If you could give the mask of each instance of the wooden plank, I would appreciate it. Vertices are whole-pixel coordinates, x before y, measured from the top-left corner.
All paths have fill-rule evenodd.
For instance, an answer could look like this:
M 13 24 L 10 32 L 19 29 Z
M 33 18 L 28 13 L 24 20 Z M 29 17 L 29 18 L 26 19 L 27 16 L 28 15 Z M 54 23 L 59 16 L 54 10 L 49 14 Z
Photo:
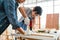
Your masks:
M 46 22 L 46 28 L 51 29 L 59 29 L 58 24 L 59 26 L 59 14 L 47 14 L 47 15 L 46 19 L 47 17 Z

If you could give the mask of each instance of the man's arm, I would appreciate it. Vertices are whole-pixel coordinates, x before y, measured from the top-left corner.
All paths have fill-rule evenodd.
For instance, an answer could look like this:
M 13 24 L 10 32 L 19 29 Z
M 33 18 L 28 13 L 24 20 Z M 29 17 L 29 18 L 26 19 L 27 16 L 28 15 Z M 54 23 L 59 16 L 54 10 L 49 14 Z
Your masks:
M 15 0 L 4 0 L 4 7 L 6 15 L 10 23 L 12 24 L 13 28 L 14 29 L 18 30 L 20 33 L 24 34 L 25 33 L 24 30 L 21 29 L 19 25 L 19 22 L 17 21 L 15 9 Z
M 24 18 L 28 17 L 27 16 L 26 12 L 24 7 L 19 7 L 19 10 Z
M 29 25 L 30 21 L 27 15 L 26 11 L 24 7 L 19 7 L 19 11 L 20 11 L 24 18 L 24 23 L 27 25 Z

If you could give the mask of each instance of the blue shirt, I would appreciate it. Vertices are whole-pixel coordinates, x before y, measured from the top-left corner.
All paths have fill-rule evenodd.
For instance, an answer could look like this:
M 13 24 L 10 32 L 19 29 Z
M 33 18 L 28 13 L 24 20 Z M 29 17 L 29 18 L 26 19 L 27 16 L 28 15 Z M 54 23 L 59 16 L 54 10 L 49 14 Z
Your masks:
M 20 24 L 17 20 L 17 11 L 16 10 L 18 5 L 17 4 L 16 0 L 0 0 L 0 34 L 2 34 L 6 28 L 7 28 L 9 24 L 12 24 L 13 27 L 11 28 L 15 29 L 20 27 L 20 25 L 18 24 Z

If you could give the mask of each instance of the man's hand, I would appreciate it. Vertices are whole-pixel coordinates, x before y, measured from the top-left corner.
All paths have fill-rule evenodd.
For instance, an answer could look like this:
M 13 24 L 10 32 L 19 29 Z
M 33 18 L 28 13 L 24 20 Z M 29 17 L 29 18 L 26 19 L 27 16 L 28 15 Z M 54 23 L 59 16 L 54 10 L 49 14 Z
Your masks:
M 24 35 L 25 33 L 25 31 L 21 28 L 17 28 L 17 29 L 20 33 Z
M 30 20 L 27 16 L 24 20 L 24 22 L 27 26 L 28 25 L 30 24 Z

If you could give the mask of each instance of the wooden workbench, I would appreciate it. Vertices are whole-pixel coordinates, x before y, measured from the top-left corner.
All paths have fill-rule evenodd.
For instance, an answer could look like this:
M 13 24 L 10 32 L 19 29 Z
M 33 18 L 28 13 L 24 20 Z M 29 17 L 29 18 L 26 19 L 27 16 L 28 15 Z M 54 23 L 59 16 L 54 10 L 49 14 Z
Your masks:
M 36 33 L 27 35 L 17 34 L 12 34 L 13 36 L 18 37 L 22 37 L 24 39 L 35 40 L 58 40 L 59 37 L 57 35 L 53 34 L 41 33 Z

